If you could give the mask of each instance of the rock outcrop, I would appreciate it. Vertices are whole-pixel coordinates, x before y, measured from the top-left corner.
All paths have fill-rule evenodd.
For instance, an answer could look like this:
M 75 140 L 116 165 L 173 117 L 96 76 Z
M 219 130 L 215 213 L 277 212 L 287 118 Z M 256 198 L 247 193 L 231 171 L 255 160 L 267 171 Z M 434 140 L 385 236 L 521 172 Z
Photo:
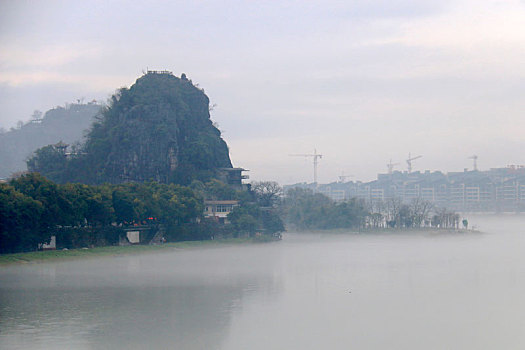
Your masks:
M 216 168 L 232 168 L 227 146 L 219 131 L 212 123 L 209 112 L 209 100 L 202 89 L 195 86 L 184 74 L 179 78 L 168 72 L 149 72 L 137 80 L 130 88 L 122 88 L 113 96 L 109 105 L 102 113 L 100 119 L 94 123 L 87 135 L 85 144 L 76 150 L 64 152 L 54 146 L 51 152 L 63 152 L 68 159 L 60 169 L 54 169 L 50 178 L 58 182 L 111 183 L 155 181 L 166 183 L 189 184 L 193 179 L 207 180 L 215 176 Z M 28 161 L 28 168 L 33 171 L 39 171 L 49 177 L 48 165 L 37 150 L 34 157 Z

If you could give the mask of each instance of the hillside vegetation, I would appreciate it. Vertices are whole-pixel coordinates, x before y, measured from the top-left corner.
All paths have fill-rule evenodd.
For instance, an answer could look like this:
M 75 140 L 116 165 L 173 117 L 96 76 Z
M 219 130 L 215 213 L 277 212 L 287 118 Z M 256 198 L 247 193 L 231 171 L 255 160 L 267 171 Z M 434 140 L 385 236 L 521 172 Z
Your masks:
M 209 111 L 209 100 L 205 93 L 183 75 L 179 78 L 167 73 L 150 73 L 141 77 L 129 88 L 122 88 L 111 99 L 108 107 L 103 110 L 100 117 L 92 126 L 86 137 L 86 142 L 79 147 L 66 150 L 52 145 L 41 148 L 28 161 L 28 169 L 42 174 L 57 183 L 78 182 L 90 184 L 156 181 L 162 183 L 188 184 L 195 179 L 206 181 L 214 177 L 217 168 L 232 167 L 227 146 L 221 136 L 220 131 L 211 123 Z

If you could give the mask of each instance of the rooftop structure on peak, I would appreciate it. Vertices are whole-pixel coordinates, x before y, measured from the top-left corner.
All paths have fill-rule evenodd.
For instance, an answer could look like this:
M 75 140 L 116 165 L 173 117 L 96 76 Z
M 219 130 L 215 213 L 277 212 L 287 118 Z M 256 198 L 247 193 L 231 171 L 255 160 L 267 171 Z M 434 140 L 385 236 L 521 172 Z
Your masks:
M 158 74 L 173 75 L 173 73 L 172 71 L 164 70 L 147 70 L 147 73 L 145 74 Z

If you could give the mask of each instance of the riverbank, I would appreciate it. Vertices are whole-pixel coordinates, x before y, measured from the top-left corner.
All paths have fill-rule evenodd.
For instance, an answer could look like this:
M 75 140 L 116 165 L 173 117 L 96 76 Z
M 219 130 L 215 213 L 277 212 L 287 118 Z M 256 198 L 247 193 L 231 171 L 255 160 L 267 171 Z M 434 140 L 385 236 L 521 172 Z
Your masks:
M 441 234 L 458 234 L 477 233 L 481 233 L 480 231 L 472 229 L 454 228 L 447 228 L 425 227 L 418 228 L 367 228 L 356 231 L 356 233 L 418 233 Z
M 427 234 L 431 235 L 440 234 L 473 234 L 471 233 L 479 234 L 483 232 L 471 229 L 440 228 L 430 227 L 423 227 L 421 228 L 368 228 L 352 229 L 346 228 L 328 229 L 306 230 L 298 230 L 288 229 L 288 231 L 303 233 L 309 233 L 320 234 L 324 233 L 339 234 L 353 234 L 357 235 L 364 234 L 383 234 L 387 235 L 404 234 Z
M 236 238 L 212 240 L 200 241 L 187 241 L 167 243 L 160 245 L 141 245 L 119 246 L 109 246 L 101 247 L 76 249 L 40 251 L 20 253 L 6 254 L 0 255 L 0 267 L 15 264 L 24 264 L 39 263 L 63 260 L 101 257 L 110 256 L 117 256 L 148 253 L 181 249 L 187 249 L 205 247 L 211 247 L 227 245 L 249 244 L 265 242 L 267 240 L 262 240 L 256 237 L 252 238 Z

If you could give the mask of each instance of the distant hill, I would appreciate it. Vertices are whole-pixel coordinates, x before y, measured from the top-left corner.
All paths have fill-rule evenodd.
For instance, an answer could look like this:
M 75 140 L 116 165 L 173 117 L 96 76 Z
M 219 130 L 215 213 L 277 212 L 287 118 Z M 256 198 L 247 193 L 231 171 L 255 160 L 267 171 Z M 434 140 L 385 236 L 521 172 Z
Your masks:
M 95 117 L 100 111 L 101 106 L 95 103 L 87 104 L 69 104 L 65 107 L 57 107 L 46 112 L 42 118 L 34 119 L 16 129 L 0 134 L 0 178 L 7 178 L 13 173 L 26 170 L 26 160 L 37 149 L 46 145 L 59 142 L 61 140 L 66 143 L 71 144 L 81 140 L 85 130 L 89 128 Z
M 39 172 L 56 182 L 80 182 L 89 184 L 155 181 L 166 183 L 188 184 L 194 179 L 207 180 L 215 176 L 217 168 L 232 168 L 228 148 L 219 131 L 210 120 L 209 107 L 209 98 L 183 74 L 180 79 L 168 72 L 149 72 L 137 80 L 130 88 L 122 88 L 112 98 L 108 107 L 104 109 L 100 117 L 87 134 L 85 143 L 79 148 L 67 150 L 63 147 L 51 145 L 39 149 L 28 162 L 29 170 Z

